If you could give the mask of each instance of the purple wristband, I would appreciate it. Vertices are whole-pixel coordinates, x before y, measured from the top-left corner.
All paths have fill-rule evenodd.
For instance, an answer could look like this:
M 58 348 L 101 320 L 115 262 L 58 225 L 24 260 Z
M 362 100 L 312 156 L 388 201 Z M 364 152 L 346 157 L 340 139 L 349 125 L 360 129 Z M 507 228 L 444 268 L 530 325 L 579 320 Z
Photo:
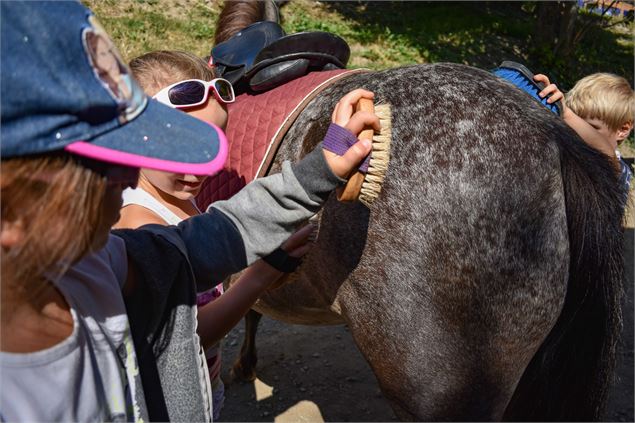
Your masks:
M 354 144 L 358 141 L 356 136 L 346 129 L 334 123 L 331 123 L 323 141 L 323 148 L 336 154 L 341 156 Z M 370 153 L 361 164 L 359 170 L 366 173 L 367 172 L 370 158 Z

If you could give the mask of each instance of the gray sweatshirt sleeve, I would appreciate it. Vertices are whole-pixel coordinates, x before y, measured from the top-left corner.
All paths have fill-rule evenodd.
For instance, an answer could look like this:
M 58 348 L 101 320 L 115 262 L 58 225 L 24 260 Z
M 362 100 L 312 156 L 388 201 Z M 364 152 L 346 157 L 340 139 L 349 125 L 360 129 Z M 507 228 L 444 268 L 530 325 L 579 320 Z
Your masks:
M 180 237 L 183 241 L 194 273 L 199 283 L 213 277 L 218 281 L 231 274 L 237 272 L 278 247 L 293 233 L 297 226 L 317 212 L 333 190 L 346 181 L 332 173 L 325 159 L 320 145 L 294 166 L 285 161 L 281 173 L 258 179 L 250 183 L 229 200 L 216 202 L 208 208 L 207 212 L 181 222 L 177 228 Z

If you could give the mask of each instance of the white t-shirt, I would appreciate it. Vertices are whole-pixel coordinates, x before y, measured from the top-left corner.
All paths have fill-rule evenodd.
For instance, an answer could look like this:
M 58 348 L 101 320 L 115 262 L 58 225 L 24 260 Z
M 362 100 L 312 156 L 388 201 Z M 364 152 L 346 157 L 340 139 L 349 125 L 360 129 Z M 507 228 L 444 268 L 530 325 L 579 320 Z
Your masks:
M 5 421 L 132 421 L 147 420 L 145 401 L 135 396 L 135 385 L 141 386 L 135 352 L 121 290 L 127 274 L 127 261 L 125 244 L 121 238 L 111 235 L 107 244 L 101 251 L 85 257 L 54 282 L 70 306 L 75 328 L 69 337 L 53 347 L 32 353 L 20 354 L 0 352 L 0 365 L 2 381 L 0 389 L 0 417 Z

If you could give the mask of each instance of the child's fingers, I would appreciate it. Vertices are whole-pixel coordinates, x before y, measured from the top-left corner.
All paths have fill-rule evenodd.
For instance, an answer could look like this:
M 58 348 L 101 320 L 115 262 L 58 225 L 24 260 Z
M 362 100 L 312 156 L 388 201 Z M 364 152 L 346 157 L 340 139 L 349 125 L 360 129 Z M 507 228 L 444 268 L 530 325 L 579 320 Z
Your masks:
M 550 81 L 548 77 L 546 75 L 542 74 L 537 74 L 533 76 L 535 81 L 544 83 L 546 85 L 550 85 Z
M 298 247 L 307 243 L 309 239 L 315 228 L 313 224 L 307 224 L 292 234 L 280 247 L 288 253 Z
M 335 107 L 332 113 L 332 117 L 331 122 L 335 123 L 337 120 L 336 118 L 338 113 L 339 105 L 339 101 L 335 106 Z
M 552 95 L 559 91 L 558 87 L 554 84 L 547 85 L 539 94 L 540 97 L 543 98 L 549 95 Z
M 539 94 L 540 97 L 543 98 L 548 96 L 547 103 L 551 104 L 559 100 L 563 99 L 563 93 L 559 89 L 556 84 L 552 84 L 547 76 L 542 74 L 537 74 L 533 77 L 535 81 L 543 83 L 545 87 Z
M 547 100 L 548 104 L 549 102 L 550 104 L 560 100 L 564 97 L 562 92 L 559 90 L 558 90 L 552 94 Z
M 363 140 L 360 140 L 352 146 L 341 156 L 327 150 L 323 149 L 323 153 L 330 168 L 334 174 L 341 178 L 346 178 L 349 176 L 353 169 L 357 168 L 366 156 L 370 153 L 372 146 L 372 141 L 367 139 Z
M 537 94 L 542 98 L 549 96 L 546 103 L 552 103 L 559 100 L 564 96 L 556 84 L 550 84 L 545 87 L 546 88 Z
M 343 97 L 336 106 L 332 118 L 333 122 L 343 127 L 347 124 L 354 112 L 354 107 L 361 98 L 374 99 L 374 93 L 364 89 L 357 89 L 350 92 Z
M 366 126 L 372 126 L 375 131 L 379 131 L 381 128 L 378 117 L 372 113 L 363 111 L 359 111 L 354 114 L 346 124 L 344 127 L 357 136 Z
M 310 250 L 315 244 L 310 242 L 309 242 L 297 247 L 292 250 L 287 252 L 288 255 L 292 257 L 298 258 L 302 257 L 307 254 Z

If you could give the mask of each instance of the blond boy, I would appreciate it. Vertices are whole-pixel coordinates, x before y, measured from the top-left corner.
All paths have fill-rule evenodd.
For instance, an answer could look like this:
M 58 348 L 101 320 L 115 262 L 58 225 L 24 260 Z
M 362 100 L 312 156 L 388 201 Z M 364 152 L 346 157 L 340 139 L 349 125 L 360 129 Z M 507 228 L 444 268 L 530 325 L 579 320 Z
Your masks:
M 632 172 L 627 164 L 623 161 L 617 148 L 629 135 L 633 127 L 635 100 L 635 93 L 626 79 L 610 73 L 596 73 L 585 77 L 578 81 L 565 97 L 555 84 L 551 84 L 547 76 L 540 74 L 536 75 L 534 79 L 539 82 L 543 82 L 547 86 L 539 93 L 541 97 L 550 96 L 547 101 L 551 103 L 562 99 L 563 107 L 562 118 L 586 143 L 610 157 L 614 158 L 616 166 L 620 172 L 620 181 L 628 191 L 632 177 Z

